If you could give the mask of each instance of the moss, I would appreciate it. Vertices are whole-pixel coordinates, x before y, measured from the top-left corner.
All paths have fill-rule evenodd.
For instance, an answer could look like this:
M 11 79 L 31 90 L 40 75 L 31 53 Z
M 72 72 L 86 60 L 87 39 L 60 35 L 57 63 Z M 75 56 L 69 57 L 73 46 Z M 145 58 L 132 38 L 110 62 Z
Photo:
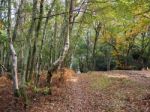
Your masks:
M 47 95 L 51 94 L 51 89 L 47 87 L 45 87 L 43 91 L 44 96 L 45 95 Z
M 50 87 L 46 87 L 42 88 L 34 87 L 34 89 L 33 89 L 35 93 L 40 93 L 46 95 L 51 95 L 51 88 Z

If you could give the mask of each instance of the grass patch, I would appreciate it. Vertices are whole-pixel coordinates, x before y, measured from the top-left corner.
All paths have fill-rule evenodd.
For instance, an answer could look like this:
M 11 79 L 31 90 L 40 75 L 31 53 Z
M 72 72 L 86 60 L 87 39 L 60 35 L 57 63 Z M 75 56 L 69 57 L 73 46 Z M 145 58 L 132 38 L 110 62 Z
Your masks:
M 136 112 L 143 112 L 144 109 L 147 108 L 148 103 L 147 105 L 145 102 L 149 102 L 149 100 L 143 100 L 143 98 L 149 99 L 147 98 L 148 94 L 149 96 L 150 90 L 149 86 L 135 80 L 133 80 L 129 78 L 107 77 L 107 74 L 99 73 L 100 74 L 93 74 L 89 76 L 90 82 L 90 90 L 96 95 L 94 96 L 99 96 L 94 100 L 102 100 L 104 108 L 107 107 L 107 112 L 131 112 L 129 111 Z M 143 106 L 140 105 L 142 104 Z
M 101 89 L 100 90 L 103 89 L 107 88 L 108 87 L 112 84 L 112 80 L 106 76 L 101 76 L 99 77 L 94 80 L 93 81 L 91 84 L 92 89 L 96 90 L 99 89 L 97 90 Z
M 50 93 L 50 88 L 46 87 L 42 88 L 34 87 L 33 91 L 36 93 L 41 93 L 45 95 L 51 94 Z
M 142 86 L 137 83 L 131 80 L 123 78 L 120 78 L 108 77 L 104 75 L 101 75 L 97 76 L 93 81 L 92 79 L 91 85 L 92 89 L 97 90 L 102 90 L 107 89 L 111 90 L 109 89 L 118 90 L 120 88 L 131 88 L 140 89 L 140 90 L 144 88 Z

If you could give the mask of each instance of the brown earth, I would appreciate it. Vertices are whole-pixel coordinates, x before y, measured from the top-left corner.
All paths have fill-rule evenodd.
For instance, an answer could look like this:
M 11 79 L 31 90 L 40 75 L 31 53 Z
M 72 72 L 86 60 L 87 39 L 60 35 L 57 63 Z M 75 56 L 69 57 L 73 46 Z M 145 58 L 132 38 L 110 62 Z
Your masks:
M 66 75 L 63 76 L 65 83 L 58 84 L 62 71 L 58 76 L 53 79 L 53 86 L 52 91 L 53 89 L 52 95 L 46 95 L 40 92 L 36 93 L 32 91 L 28 91 L 28 95 L 30 99 L 29 105 L 25 111 L 24 106 L 22 99 L 18 99 L 18 100 L 13 97 L 12 90 L 12 82 L 8 78 L 4 76 L 0 77 L 0 112 L 150 112 L 150 71 L 119 71 L 119 70 L 107 72 L 89 72 L 85 74 L 75 75 L 71 75 L 75 72 L 66 69 L 62 72 Z M 40 82 L 42 86 L 45 79 L 43 75 L 41 82 Z

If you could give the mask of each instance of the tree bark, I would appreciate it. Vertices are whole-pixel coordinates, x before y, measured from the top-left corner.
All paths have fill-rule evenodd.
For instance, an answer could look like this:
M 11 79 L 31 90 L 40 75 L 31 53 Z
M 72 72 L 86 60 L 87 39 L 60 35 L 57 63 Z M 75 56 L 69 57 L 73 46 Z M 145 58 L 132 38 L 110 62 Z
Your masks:
M 49 69 L 48 72 L 47 80 L 48 84 L 48 86 L 51 81 L 51 79 L 53 72 L 57 71 L 58 68 L 59 70 L 62 66 L 62 64 L 68 52 L 70 44 L 70 31 L 71 27 L 70 24 L 72 20 L 73 12 L 72 13 L 73 7 L 73 0 L 70 1 L 70 4 L 68 8 L 68 4 L 69 4 L 68 0 L 66 0 L 66 11 L 67 13 L 69 8 L 69 13 L 67 14 L 65 18 L 67 26 L 66 29 L 67 27 L 66 31 L 67 30 L 66 36 L 65 43 L 62 54 L 60 56 L 52 65 Z
M 43 11 L 43 4 L 44 0 L 41 0 L 40 3 L 40 15 L 39 13 L 40 17 L 38 21 L 37 26 L 35 30 L 35 34 L 34 43 L 32 51 L 31 61 L 30 72 L 30 80 L 32 78 L 33 70 L 33 68 L 35 64 L 36 53 L 37 49 L 37 41 L 39 37 L 39 32 L 40 34 L 39 30 L 40 31 L 42 19 Z M 37 0 L 36 1 L 37 3 Z
M 18 97 L 19 95 L 19 90 L 18 77 L 17 70 L 18 72 L 17 67 L 17 55 L 13 45 L 12 41 L 9 43 L 11 52 L 12 61 L 13 73 L 12 71 L 13 77 L 13 81 L 14 91 L 14 95 Z
M 19 85 L 18 80 L 18 76 L 17 72 L 18 74 L 17 65 L 17 55 L 13 44 L 13 40 L 17 37 L 18 26 L 19 24 L 20 14 L 22 9 L 23 3 L 24 0 L 21 0 L 21 2 L 18 9 L 18 11 L 15 27 L 13 28 L 15 28 L 13 32 L 13 36 L 11 38 L 11 0 L 9 0 L 8 3 L 8 27 L 7 31 L 9 40 L 9 45 L 11 53 L 12 63 L 13 70 L 12 71 L 13 80 L 14 94 L 16 97 L 19 97 L 20 93 L 19 95 Z
M 36 20 L 35 19 L 36 15 L 37 11 L 36 13 L 37 9 L 37 0 L 33 0 L 33 4 L 32 8 L 33 6 L 32 11 L 32 18 L 30 27 L 28 31 L 27 40 L 27 48 L 29 45 L 29 49 L 27 49 L 27 54 L 26 58 L 28 59 L 25 59 L 25 64 L 24 62 L 25 66 L 24 70 L 26 70 L 25 74 L 26 76 L 26 81 L 29 81 L 31 78 L 31 74 L 29 74 L 29 69 L 30 69 L 32 65 L 31 60 L 32 53 L 31 50 L 32 52 L 31 38 L 33 35 L 33 31 L 35 27 L 35 24 Z
M 95 70 L 96 64 L 95 60 L 96 62 L 95 58 L 96 60 L 96 50 L 98 38 L 100 33 L 101 27 L 101 23 L 99 23 L 101 22 L 97 23 L 95 29 L 94 27 L 95 32 L 95 36 L 93 50 L 93 54 L 92 58 L 93 62 L 93 70 Z
M 55 4 L 56 0 L 53 0 L 51 7 L 48 12 L 47 15 L 47 17 L 45 21 L 43 33 L 42 37 L 41 46 L 39 52 L 38 60 L 37 65 L 37 70 L 36 75 L 37 77 L 36 81 L 36 85 L 37 85 L 39 80 L 41 67 L 42 61 L 41 63 L 42 59 L 42 56 L 43 46 L 45 38 L 46 31 L 49 18 L 49 17 L 51 14 L 53 8 Z M 42 7 L 41 6 L 41 8 L 42 8 Z

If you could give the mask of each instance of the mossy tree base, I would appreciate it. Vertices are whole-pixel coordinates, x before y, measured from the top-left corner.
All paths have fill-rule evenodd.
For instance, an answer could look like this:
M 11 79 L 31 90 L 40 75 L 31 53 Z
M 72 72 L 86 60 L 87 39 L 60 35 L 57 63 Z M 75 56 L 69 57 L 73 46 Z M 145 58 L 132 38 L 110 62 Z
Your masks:
M 16 97 L 20 97 L 21 96 L 20 93 L 19 89 L 15 89 L 14 92 L 14 96 Z

